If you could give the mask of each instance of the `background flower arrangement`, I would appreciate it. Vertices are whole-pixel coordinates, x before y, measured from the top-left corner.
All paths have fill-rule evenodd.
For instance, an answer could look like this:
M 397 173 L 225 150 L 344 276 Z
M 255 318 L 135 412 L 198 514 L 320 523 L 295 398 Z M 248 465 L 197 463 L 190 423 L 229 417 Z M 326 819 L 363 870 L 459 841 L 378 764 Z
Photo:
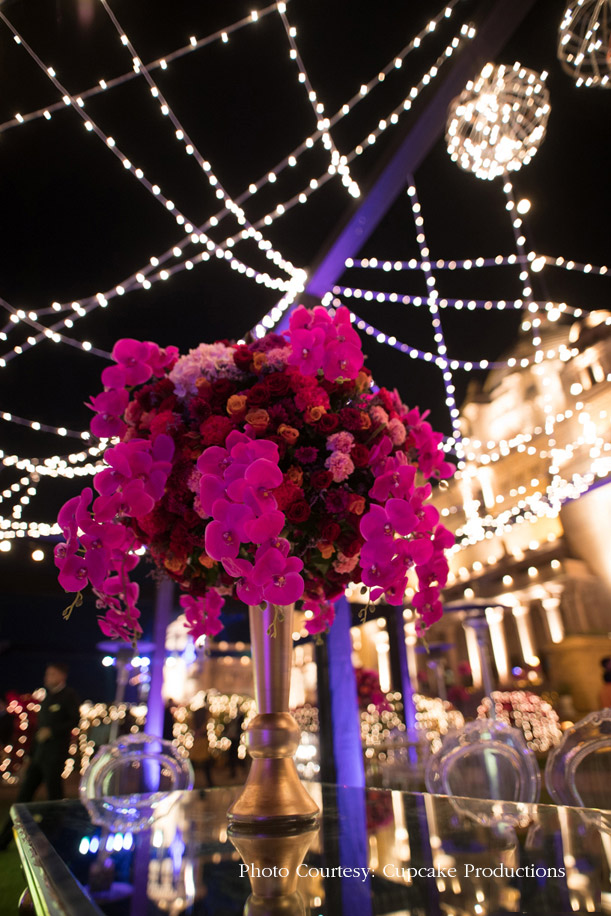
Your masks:
M 292 313 L 287 335 L 269 334 L 249 344 L 224 341 L 201 345 L 180 358 L 176 348 L 131 340 L 119 340 L 112 353 L 117 364 L 102 372 L 104 391 L 91 400 L 93 435 L 120 440 L 105 451 L 106 468 L 93 479 L 97 497 L 89 487 L 62 507 L 58 519 L 66 541 L 55 549 L 60 582 L 66 591 L 79 593 L 89 583 L 94 588 L 104 634 L 131 640 L 139 636 L 138 586 L 128 578 L 140 559 L 135 552 L 145 545 L 153 562 L 175 580 L 185 593 L 180 600 L 193 638 L 219 633 L 223 596 L 233 594 L 250 606 L 265 601 L 284 606 L 300 599 L 313 614 L 306 627 L 312 634 L 326 630 L 333 620 L 333 602 L 350 582 L 363 582 L 373 599 L 383 596 L 391 604 L 402 605 L 409 571 L 415 571 L 413 605 L 424 628 L 441 615 L 439 593 L 448 578 L 444 552 L 454 541 L 430 503 L 432 478 L 447 479 L 454 472 L 440 447 L 441 435 L 434 432 L 416 407 L 408 410 L 396 392 L 374 387 L 347 309 L 299 308 Z

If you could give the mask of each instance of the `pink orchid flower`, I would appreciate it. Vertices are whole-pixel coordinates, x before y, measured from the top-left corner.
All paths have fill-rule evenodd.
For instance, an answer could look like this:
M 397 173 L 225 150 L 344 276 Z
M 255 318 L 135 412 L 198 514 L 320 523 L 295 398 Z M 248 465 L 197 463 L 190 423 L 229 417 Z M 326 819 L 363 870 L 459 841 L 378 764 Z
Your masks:
M 325 341 L 324 331 L 320 328 L 309 329 L 294 329 L 291 333 L 291 350 L 288 361 L 290 365 L 296 366 L 303 375 L 316 375 L 319 369 L 322 368 L 325 355 L 324 347 Z
M 312 600 L 306 600 L 303 604 L 303 609 L 307 611 L 312 611 L 314 616 L 306 620 L 305 625 L 305 629 L 311 636 L 328 630 L 334 622 L 335 613 L 335 609 L 333 604 L 329 602 L 319 603 Z
M 369 491 L 369 495 L 375 500 L 382 503 L 391 497 L 406 498 L 412 493 L 415 477 L 415 467 L 408 465 L 400 466 L 388 471 L 377 477 L 373 486 Z
M 213 588 L 204 598 L 195 598 L 189 595 L 181 596 L 179 602 L 184 611 L 186 620 L 185 626 L 195 642 L 203 636 L 214 636 L 222 630 L 222 623 L 218 620 L 224 601 Z
M 326 346 L 323 365 L 324 377 L 331 382 L 340 379 L 355 379 L 364 363 L 363 354 L 359 347 L 346 341 L 338 340 Z
M 113 359 L 124 369 L 126 376 L 126 385 L 131 386 L 141 384 L 151 378 L 153 371 L 148 362 L 149 354 L 149 344 L 132 339 L 122 339 L 116 343 L 111 354 Z
M 219 499 L 213 504 L 213 521 L 209 522 L 205 531 L 205 551 L 213 560 L 222 561 L 225 557 L 233 558 L 237 557 L 241 543 L 245 541 L 244 523 L 253 517 L 252 511 L 249 507 L 228 502 L 227 500 Z
M 257 560 L 252 575 L 252 579 L 255 584 L 261 586 L 264 598 L 274 604 L 283 605 L 291 604 L 302 596 L 305 587 L 303 579 L 299 574 L 303 567 L 303 562 L 295 557 L 284 557 L 280 551 L 274 548 L 270 548 Z
M 111 638 L 116 639 L 120 638 L 127 642 L 131 642 L 135 638 L 139 637 L 142 633 L 142 629 L 135 619 L 130 615 L 124 612 L 113 608 L 108 610 L 104 616 L 98 618 L 98 623 L 100 628 L 105 635 Z
M 280 533 L 285 524 L 286 520 L 284 513 L 277 509 L 272 509 L 267 511 L 259 517 L 249 520 L 244 523 L 244 531 L 248 540 L 255 544 L 260 545 L 264 544 L 267 540 L 277 540 Z
M 225 557 L 222 562 L 226 572 L 231 576 L 236 579 L 236 594 L 241 601 L 250 606 L 256 606 L 263 601 L 263 592 L 260 586 L 255 584 L 252 577 L 254 568 L 252 564 L 246 560 L 234 559 Z
M 283 483 L 283 476 L 277 464 L 264 458 L 259 458 L 247 468 L 241 481 L 235 481 L 229 485 L 227 491 L 231 498 L 243 500 L 258 516 L 276 509 L 277 503 L 272 491 Z M 231 488 L 235 489 L 235 497 Z
M 93 398 L 85 405 L 97 413 L 90 425 L 91 432 L 98 438 L 109 438 L 123 435 L 127 427 L 121 418 L 127 406 L 129 399 L 128 391 L 122 389 L 112 389 L 101 393 Z

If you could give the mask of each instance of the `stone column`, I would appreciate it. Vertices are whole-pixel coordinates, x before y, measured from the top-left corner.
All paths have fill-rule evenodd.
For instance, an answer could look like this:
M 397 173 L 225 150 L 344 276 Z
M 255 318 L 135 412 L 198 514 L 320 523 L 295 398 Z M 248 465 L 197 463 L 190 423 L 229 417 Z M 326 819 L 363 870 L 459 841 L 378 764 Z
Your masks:
M 524 661 L 527 665 L 532 665 L 537 657 L 534 641 L 529 607 L 522 605 L 516 605 L 512 610 L 516 623 L 520 645 Z

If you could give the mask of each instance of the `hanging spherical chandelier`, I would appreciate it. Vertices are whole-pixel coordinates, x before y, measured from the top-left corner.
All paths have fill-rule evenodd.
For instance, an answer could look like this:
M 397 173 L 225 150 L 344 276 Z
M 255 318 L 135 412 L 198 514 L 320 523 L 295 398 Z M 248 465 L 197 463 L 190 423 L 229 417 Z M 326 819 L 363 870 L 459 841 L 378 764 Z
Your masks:
M 518 170 L 529 163 L 543 140 L 550 110 L 549 94 L 544 85 L 547 73 L 538 74 L 516 63 L 511 67 L 487 63 L 478 78 L 468 83 L 465 89 L 450 105 L 447 124 L 446 139 L 450 156 L 462 168 L 482 179 L 492 179 Z
M 611 88 L 611 0 L 576 0 L 566 8 L 559 30 L 558 57 L 564 70 L 574 78 L 577 86 Z

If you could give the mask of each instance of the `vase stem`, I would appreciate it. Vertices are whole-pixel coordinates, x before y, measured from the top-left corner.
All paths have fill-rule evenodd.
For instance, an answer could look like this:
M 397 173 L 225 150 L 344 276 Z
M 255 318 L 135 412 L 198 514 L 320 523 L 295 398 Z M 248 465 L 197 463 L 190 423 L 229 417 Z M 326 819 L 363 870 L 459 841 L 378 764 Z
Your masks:
M 246 784 L 228 811 L 228 816 L 233 829 L 258 829 L 265 824 L 305 827 L 315 822 L 318 812 L 318 807 L 301 784 L 294 759 L 300 740 L 300 732 L 296 721 L 288 712 L 292 655 L 293 606 L 283 607 L 268 604 L 263 608 L 256 606 L 249 609 L 255 694 L 258 712 L 247 730 L 247 746 L 252 762 Z
M 249 614 L 255 697 L 258 714 L 288 711 L 292 657 L 292 632 L 293 606 L 281 607 L 267 603 L 264 609 L 259 606 L 249 607 Z M 271 627 L 275 628 L 276 636 L 267 635 Z

